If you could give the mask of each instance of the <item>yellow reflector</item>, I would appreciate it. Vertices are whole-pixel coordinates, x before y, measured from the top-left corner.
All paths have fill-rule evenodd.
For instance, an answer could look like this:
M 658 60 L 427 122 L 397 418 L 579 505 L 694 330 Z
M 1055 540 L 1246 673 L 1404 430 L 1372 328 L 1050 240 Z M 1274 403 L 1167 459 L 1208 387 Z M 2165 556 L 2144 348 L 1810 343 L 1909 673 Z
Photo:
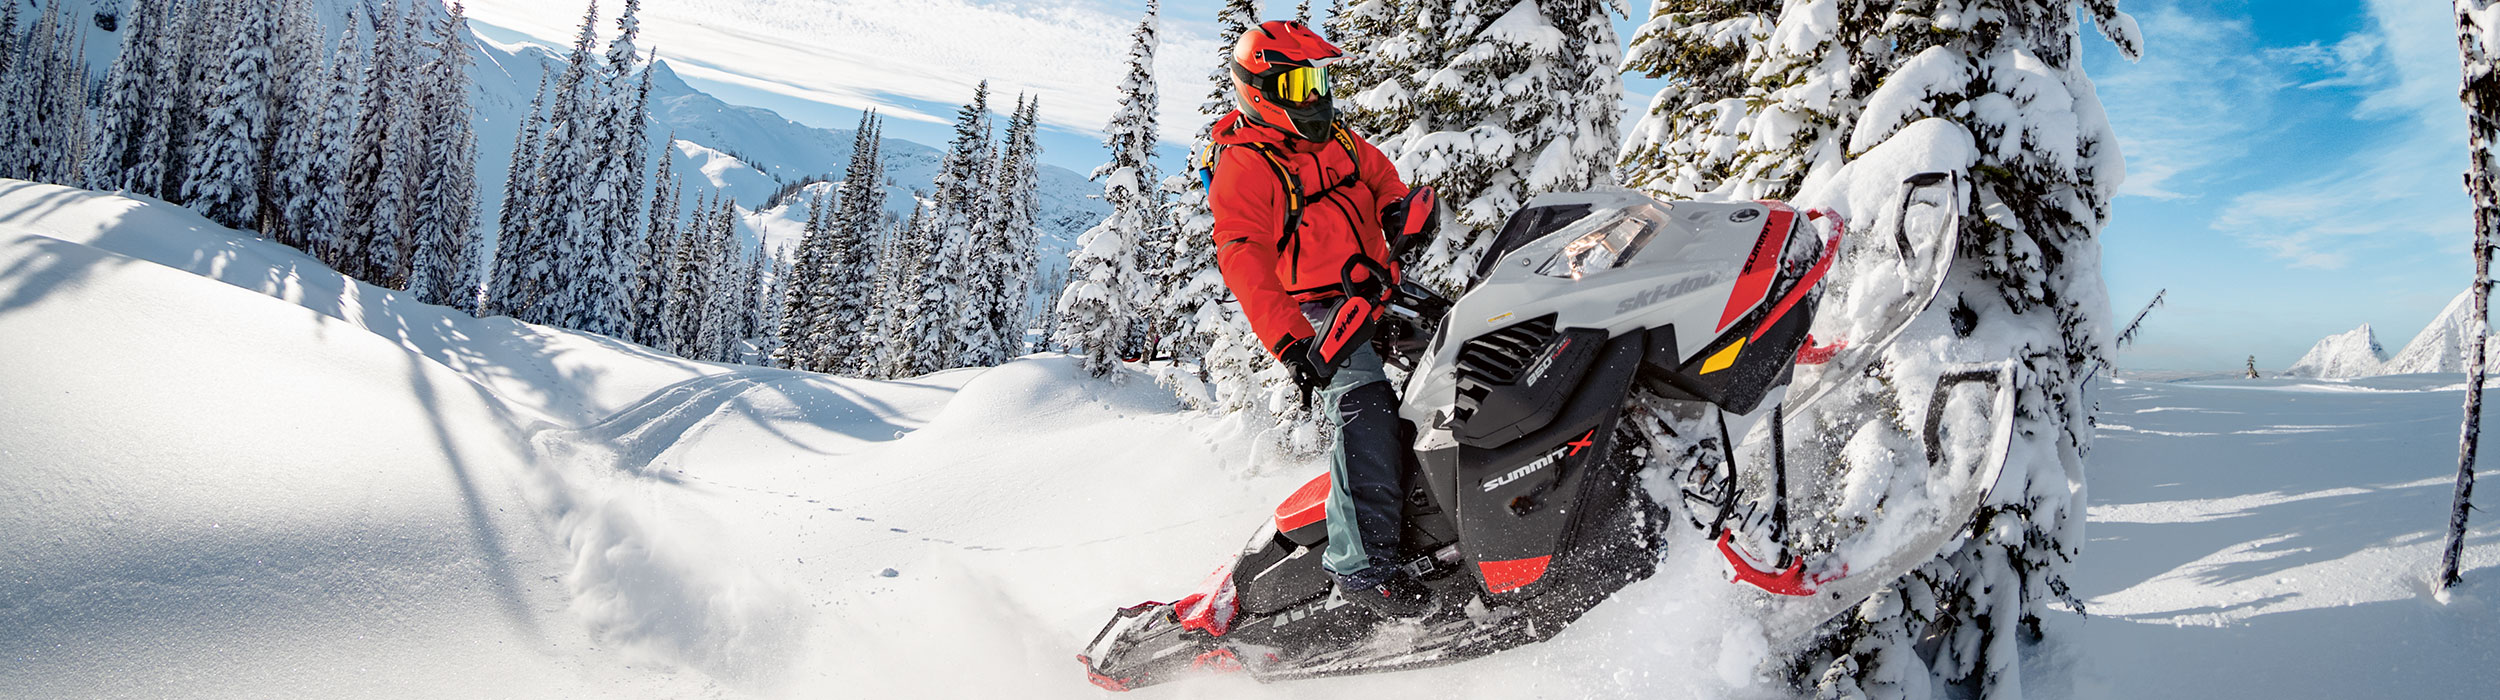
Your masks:
M 1744 340 L 1740 338 L 1737 342 L 1708 359 L 1701 370 L 1700 374 L 1707 374 L 1726 369 L 1732 366 L 1744 345 Z

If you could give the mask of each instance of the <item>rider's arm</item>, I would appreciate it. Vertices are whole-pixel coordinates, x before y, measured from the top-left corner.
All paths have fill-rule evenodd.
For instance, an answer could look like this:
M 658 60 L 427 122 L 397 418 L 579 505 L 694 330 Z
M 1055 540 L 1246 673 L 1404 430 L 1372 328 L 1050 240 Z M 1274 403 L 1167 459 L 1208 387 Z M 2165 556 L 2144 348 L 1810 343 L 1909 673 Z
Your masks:
M 1254 331 L 1272 356 L 1291 340 L 1311 338 L 1315 332 L 1275 273 L 1286 208 L 1281 196 L 1283 184 L 1250 148 L 1231 148 L 1223 154 L 1208 202 L 1215 221 L 1213 232 L 1221 275 L 1240 303 Z
M 1410 190 L 1409 186 L 1403 182 L 1395 164 L 1379 149 L 1367 141 L 1359 141 L 1358 156 L 1362 159 L 1359 170 L 1367 186 L 1378 197 L 1372 212 L 1376 217 L 1383 208 L 1407 196 Z

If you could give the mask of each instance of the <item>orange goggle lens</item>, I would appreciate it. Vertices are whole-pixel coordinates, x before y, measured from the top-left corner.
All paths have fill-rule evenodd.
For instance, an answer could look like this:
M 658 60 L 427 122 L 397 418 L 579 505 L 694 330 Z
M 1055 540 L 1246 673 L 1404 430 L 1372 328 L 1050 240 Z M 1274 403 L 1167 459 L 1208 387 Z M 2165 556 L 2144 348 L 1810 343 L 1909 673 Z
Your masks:
M 1327 69 L 1316 67 L 1297 67 L 1278 75 L 1273 80 L 1275 97 L 1289 103 L 1307 103 L 1332 94 Z

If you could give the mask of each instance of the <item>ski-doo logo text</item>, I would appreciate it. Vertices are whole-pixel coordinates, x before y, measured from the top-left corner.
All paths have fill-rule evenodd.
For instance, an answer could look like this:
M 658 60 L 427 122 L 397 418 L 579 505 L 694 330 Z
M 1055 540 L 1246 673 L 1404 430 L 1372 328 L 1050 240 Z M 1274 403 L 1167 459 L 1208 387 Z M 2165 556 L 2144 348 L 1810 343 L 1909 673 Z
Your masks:
M 1716 282 L 1718 276 L 1709 274 L 1700 274 L 1669 284 L 1665 284 L 1619 301 L 1616 313 L 1625 314 L 1670 299 L 1694 293 Z

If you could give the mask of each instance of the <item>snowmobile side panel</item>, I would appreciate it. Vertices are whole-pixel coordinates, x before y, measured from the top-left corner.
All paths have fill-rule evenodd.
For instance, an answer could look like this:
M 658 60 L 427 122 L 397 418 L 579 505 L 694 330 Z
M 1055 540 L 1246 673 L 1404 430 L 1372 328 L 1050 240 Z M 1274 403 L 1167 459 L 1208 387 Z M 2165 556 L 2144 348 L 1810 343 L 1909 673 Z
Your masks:
M 1245 556 L 1234 571 L 1238 603 L 1242 612 L 1261 615 L 1271 614 L 1288 606 L 1327 594 L 1334 584 L 1319 565 L 1321 551 L 1317 546 L 1300 545 L 1280 537 L 1274 539 L 1267 547 Z
M 1606 336 L 1601 330 L 1576 328 L 1568 330 L 1522 359 L 1530 361 L 1509 382 L 1485 387 L 1487 392 L 1477 403 L 1477 408 L 1462 424 L 1456 435 L 1462 443 L 1481 448 L 1495 447 L 1520 438 L 1552 422 L 1564 403 L 1580 388 L 1580 379 L 1601 352 Z
M 1457 509 L 1461 542 L 1469 559 L 1479 563 L 1529 560 L 1564 552 L 1571 546 L 1578 517 L 1590 508 L 1584 503 L 1591 472 L 1606 467 L 1605 456 L 1610 453 L 1621 406 L 1646 349 L 1646 329 L 1623 334 L 1605 345 L 1602 356 L 1558 416 L 1547 427 L 1496 449 L 1458 446 Z M 1543 587 L 1533 582 L 1501 592 L 1508 597 L 1536 595 Z

